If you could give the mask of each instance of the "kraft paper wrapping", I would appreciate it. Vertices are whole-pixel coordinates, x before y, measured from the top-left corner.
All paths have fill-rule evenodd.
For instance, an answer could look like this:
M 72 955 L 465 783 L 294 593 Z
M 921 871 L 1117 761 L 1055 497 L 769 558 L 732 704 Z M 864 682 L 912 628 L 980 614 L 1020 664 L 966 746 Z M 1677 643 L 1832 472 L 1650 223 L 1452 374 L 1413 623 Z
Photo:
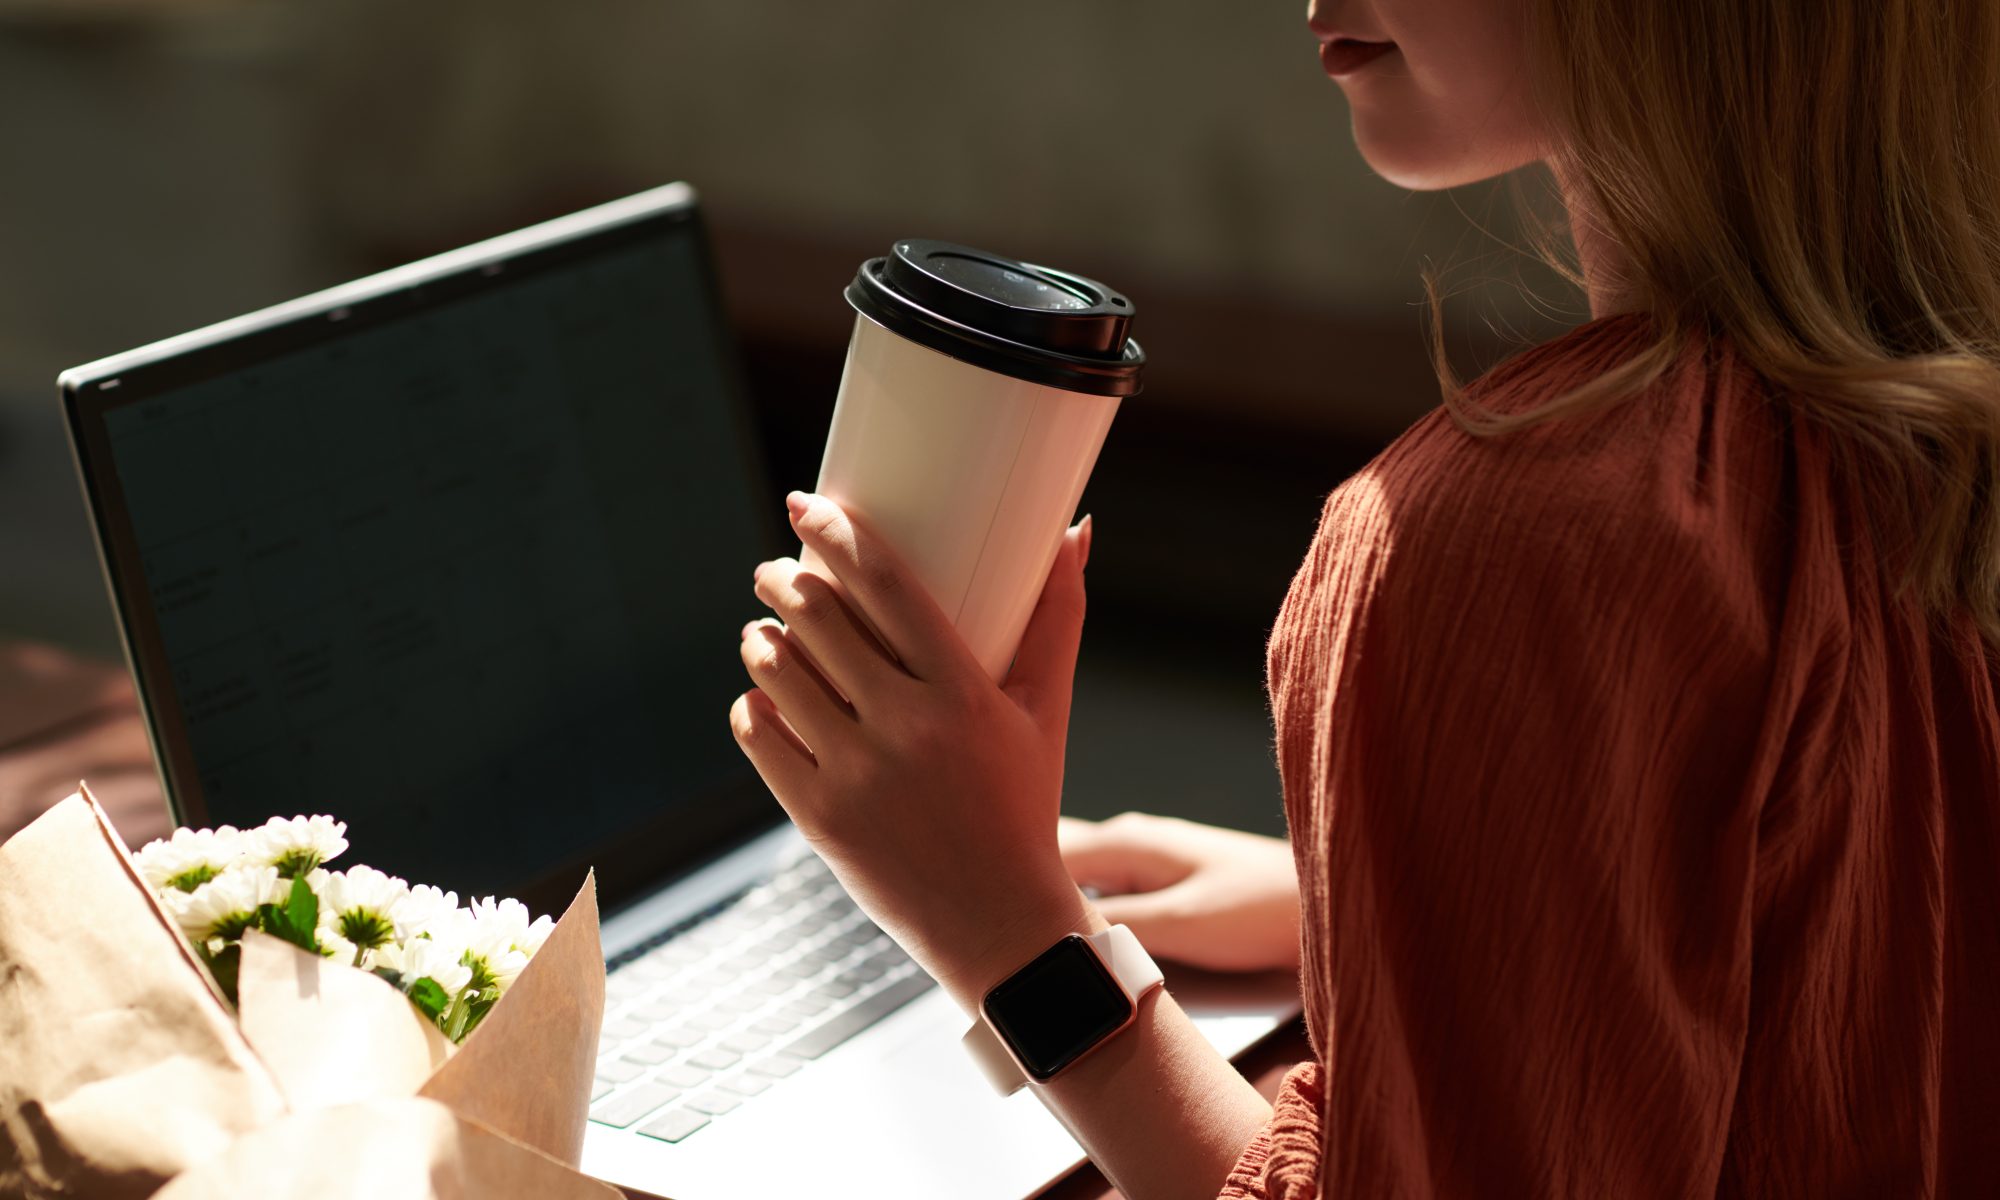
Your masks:
M 349 1200 L 423 1196 L 446 1200 L 486 1200 L 493 1197 L 545 1200 L 621 1200 L 621 1192 L 456 1115 L 443 1104 L 417 1097 L 347 1105 L 298 1114 L 235 1141 L 223 1155 L 181 1176 L 157 1194 L 154 1200 L 213 1200 L 217 1197 L 256 1197 L 260 1200 Z
M 242 1035 L 275 1076 L 277 1084 L 294 1111 L 413 1095 L 454 1050 L 450 1041 L 393 986 L 370 973 L 342 966 L 259 931 L 244 936 L 238 977 L 239 1023 Z
M 271 1075 L 237 1032 L 234 1020 L 186 941 L 132 867 L 124 845 L 85 791 L 58 804 L 0 846 L 0 1195 L 144 1197 L 189 1166 L 219 1154 L 237 1137 L 283 1116 L 285 1104 Z
M 420 1089 L 419 1095 L 447 1104 L 453 1111 L 573 1166 L 579 1165 L 602 1017 L 605 981 L 593 874 L 584 884 L 542 946 L 475 1031 Z
M 255 932 L 245 938 L 239 978 L 240 1013 L 232 1014 L 199 960 L 134 869 L 126 849 L 84 788 L 0 846 L 0 1195 L 120 1197 L 159 1196 L 369 1197 L 600 1198 L 619 1194 L 577 1173 L 603 1001 L 603 971 L 593 879 L 586 882 L 537 954 L 465 1043 L 455 1049 L 386 982 Z

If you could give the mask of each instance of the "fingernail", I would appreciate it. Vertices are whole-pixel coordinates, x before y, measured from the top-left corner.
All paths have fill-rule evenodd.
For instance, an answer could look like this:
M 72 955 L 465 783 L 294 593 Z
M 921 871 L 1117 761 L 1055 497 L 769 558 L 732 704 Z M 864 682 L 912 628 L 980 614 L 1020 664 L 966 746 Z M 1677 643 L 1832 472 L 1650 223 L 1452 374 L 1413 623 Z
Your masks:
M 808 494 L 798 491 L 789 492 L 786 498 L 786 505 L 791 516 L 795 519 L 803 515 L 809 504 L 810 498 Z
M 1079 570 L 1086 566 L 1090 554 L 1092 534 L 1092 517 L 1087 513 L 1080 523 L 1081 558 L 1079 564 Z

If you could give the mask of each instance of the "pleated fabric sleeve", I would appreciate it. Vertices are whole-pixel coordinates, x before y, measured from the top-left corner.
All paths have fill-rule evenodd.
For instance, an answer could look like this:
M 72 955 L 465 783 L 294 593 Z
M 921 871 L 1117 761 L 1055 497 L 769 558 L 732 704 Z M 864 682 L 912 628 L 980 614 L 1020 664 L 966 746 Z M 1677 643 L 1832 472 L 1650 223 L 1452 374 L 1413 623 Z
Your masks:
M 1482 440 L 1434 412 L 1332 495 L 1270 641 L 1269 684 L 1303 906 L 1303 978 L 1317 1062 L 1288 1077 L 1273 1123 L 1236 1164 L 1226 1197 L 1996 1195 L 1995 1082 L 2000 1046 L 1990 1015 L 2000 1003 L 2000 718 L 1992 669 L 1968 620 L 1937 630 L 1890 596 L 1851 494 L 1817 431 L 1719 344 L 1693 348 L 1658 387 L 1602 412 Z M 1529 353 L 1480 380 L 1473 399 L 1503 413 L 1538 404 L 1620 362 L 1650 336 L 1643 318 L 1610 318 Z

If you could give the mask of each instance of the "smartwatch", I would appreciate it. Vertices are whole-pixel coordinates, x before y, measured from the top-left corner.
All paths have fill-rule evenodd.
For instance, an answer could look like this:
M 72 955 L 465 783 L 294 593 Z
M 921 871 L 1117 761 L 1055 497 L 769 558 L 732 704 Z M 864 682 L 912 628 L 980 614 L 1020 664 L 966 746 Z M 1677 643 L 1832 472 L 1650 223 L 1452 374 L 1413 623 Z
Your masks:
M 1011 1094 L 1030 1079 L 1046 1082 L 1135 1020 L 1139 998 L 1163 983 L 1161 972 L 1127 926 L 1117 925 L 1090 935 L 1068 934 L 990 990 L 981 1001 L 979 1018 L 961 1041 L 989 1082 L 1003 1095 Z

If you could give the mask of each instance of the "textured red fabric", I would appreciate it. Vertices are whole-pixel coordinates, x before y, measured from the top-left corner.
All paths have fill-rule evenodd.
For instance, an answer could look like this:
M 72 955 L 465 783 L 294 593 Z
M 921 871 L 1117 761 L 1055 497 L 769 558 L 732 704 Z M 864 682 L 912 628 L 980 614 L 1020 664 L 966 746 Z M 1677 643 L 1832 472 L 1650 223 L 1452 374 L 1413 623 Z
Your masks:
M 1303 898 L 1303 977 L 1317 1065 L 1289 1076 L 1273 1121 L 1231 1173 L 1228 1197 L 2000 1197 L 2000 682 L 1968 616 L 1937 632 L 1890 594 L 1852 485 L 1828 456 L 1826 436 L 1719 344 L 1690 350 L 1661 384 L 1607 410 L 1493 438 L 1473 438 L 1434 411 L 1333 494 L 1272 635 L 1268 668 L 1279 758 Z M 1533 406 L 1625 359 L 1649 336 L 1642 317 L 1596 320 L 1482 378 L 1474 398 L 1503 413 Z

